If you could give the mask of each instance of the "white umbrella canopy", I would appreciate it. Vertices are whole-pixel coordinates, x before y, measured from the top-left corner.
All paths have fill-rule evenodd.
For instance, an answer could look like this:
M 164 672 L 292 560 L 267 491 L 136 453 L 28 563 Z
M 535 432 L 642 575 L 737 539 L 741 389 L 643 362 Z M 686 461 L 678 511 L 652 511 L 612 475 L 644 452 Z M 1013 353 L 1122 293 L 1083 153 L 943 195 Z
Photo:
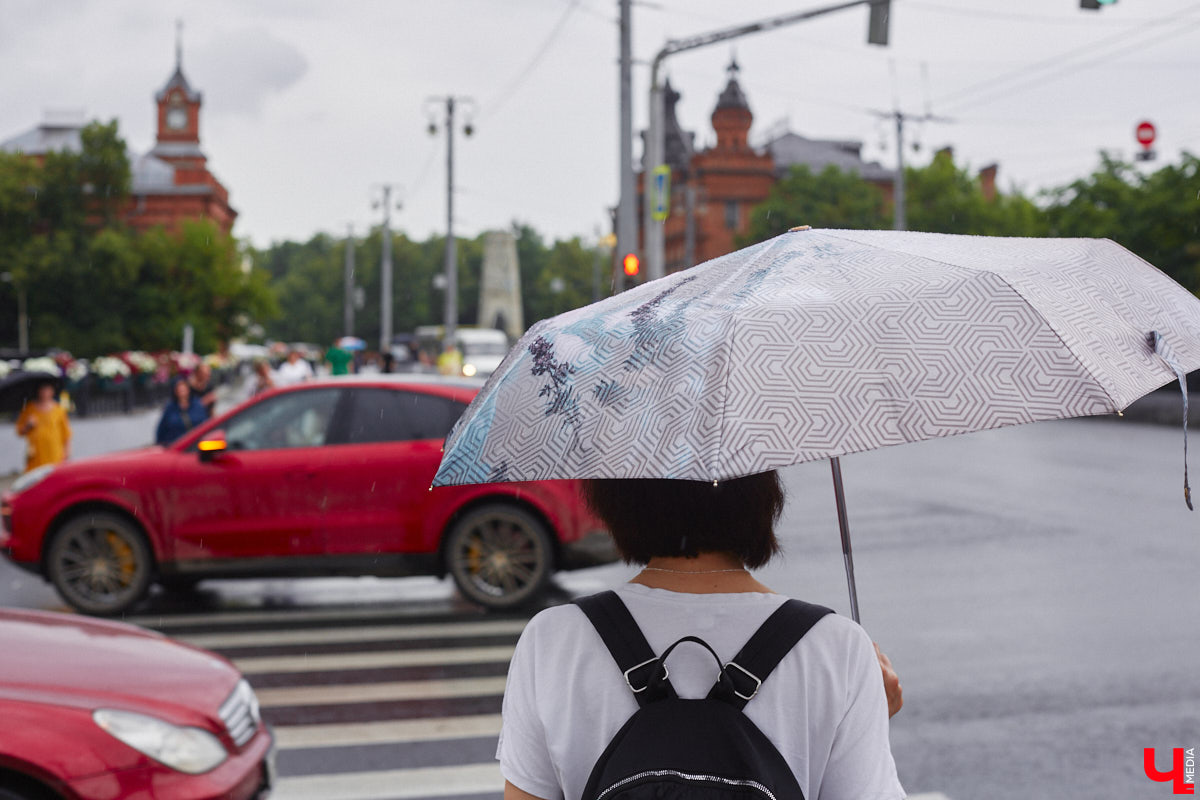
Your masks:
M 800 229 L 537 324 L 517 343 L 448 437 L 434 485 L 569 478 L 667 478 L 717 481 L 799 463 L 913 441 L 1047 419 L 1111 413 L 1200 364 L 1200 300 L 1155 268 L 1110 240 L 979 237 L 908 232 Z

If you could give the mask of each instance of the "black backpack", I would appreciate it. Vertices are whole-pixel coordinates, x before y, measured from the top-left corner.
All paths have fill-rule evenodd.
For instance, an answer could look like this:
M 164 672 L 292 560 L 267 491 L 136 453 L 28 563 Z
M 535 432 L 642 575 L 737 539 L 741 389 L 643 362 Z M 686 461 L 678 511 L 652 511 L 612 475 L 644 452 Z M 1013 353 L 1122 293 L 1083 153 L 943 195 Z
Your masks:
M 804 800 L 803 793 L 789 765 L 774 746 L 742 711 L 778 663 L 829 609 L 789 599 L 764 622 L 733 660 L 724 665 L 706 641 L 694 636 L 684 636 L 656 657 L 622 600 L 612 590 L 575 600 L 603 639 L 640 706 L 611 741 L 592 769 L 582 800 L 660 800 Z M 706 697 L 702 699 L 679 699 L 668 679 L 667 656 L 682 642 L 698 643 L 716 658 L 720 676 Z

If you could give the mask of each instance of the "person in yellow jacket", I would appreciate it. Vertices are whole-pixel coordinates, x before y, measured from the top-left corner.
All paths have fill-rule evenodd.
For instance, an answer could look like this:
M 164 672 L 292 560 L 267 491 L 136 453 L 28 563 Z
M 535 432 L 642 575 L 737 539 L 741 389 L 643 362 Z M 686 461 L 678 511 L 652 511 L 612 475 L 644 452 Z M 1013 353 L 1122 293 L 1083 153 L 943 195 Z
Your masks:
M 52 381 L 45 381 L 38 385 L 35 399 L 26 403 L 16 422 L 17 433 L 27 439 L 26 471 L 47 464 L 56 464 L 69 458 L 71 432 L 66 412 L 55 399 L 55 387 Z

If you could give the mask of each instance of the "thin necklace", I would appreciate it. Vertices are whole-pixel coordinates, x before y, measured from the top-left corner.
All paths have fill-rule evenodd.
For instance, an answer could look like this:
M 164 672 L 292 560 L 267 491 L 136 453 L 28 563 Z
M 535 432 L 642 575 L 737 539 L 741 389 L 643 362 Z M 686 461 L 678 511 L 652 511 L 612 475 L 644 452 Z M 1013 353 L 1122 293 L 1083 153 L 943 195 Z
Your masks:
M 724 573 L 747 572 L 745 568 L 707 570 L 682 570 L 645 566 L 642 571 L 653 571 L 677 574 L 691 574 L 695 575 Z

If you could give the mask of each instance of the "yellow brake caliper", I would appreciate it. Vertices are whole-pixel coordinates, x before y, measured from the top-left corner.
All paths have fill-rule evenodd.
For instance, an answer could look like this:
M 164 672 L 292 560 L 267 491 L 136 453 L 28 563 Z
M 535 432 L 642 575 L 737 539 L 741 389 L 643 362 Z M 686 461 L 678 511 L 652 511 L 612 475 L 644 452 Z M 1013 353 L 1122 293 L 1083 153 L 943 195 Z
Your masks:
M 126 541 L 115 532 L 109 531 L 106 537 L 109 546 L 116 558 L 118 563 L 122 584 L 127 585 L 131 583 L 137 567 L 132 549 Z

